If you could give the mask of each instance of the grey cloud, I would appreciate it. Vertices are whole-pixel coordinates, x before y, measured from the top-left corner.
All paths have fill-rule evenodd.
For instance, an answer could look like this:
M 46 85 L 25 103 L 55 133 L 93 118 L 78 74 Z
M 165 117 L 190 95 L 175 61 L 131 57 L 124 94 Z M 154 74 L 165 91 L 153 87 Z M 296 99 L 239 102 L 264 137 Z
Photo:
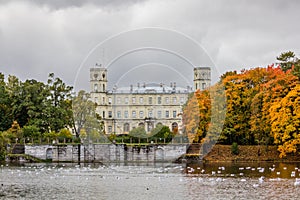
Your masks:
M 49 72 L 53 72 L 62 78 L 69 84 L 73 84 L 75 76 L 81 62 L 96 45 L 111 36 L 126 30 L 147 27 L 161 27 L 181 32 L 197 40 L 211 57 L 219 69 L 220 74 L 230 70 L 234 70 L 271 64 L 282 51 L 293 50 L 299 57 L 300 49 L 298 42 L 300 38 L 300 29 L 298 25 L 300 1 L 294 0 L 289 1 L 273 0 L 260 1 L 256 0 L 250 2 L 243 0 L 190 1 L 156 0 L 140 1 L 136 0 L 128 1 L 119 0 L 115 1 L 102 1 L 90 0 L 86 1 L 48 0 L 44 1 L 32 0 L 18 0 L 10 1 L 0 0 L 0 71 L 6 74 L 14 74 L 22 79 L 33 78 L 45 81 Z M 78 81 L 83 89 L 88 89 L 88 68 L 98 62 L 108 63 L 113 54 L 108 47 L 103 55 L 101 50 L 95 53 L 94 57 L 84 68 Z M 124 68 L 150 61 L 137 54 L 133 54 L 126 59 L 122 59 L 113 66 L 111 70 L 120 66 Z M 115 49 L 120 50 L 122 46 L 137 41 L 138 37 L 134 37 L 129 40 L 124 40 L 114 45 Z M 184 43 L 179 43 L 180 47 L 184 51 L 192 54 L 193 50 Z M 174 65 L 175 60 L 165 58 L 160 61 L 165 64 Z M 115 78 L 121 74 L 121 70 L 116 70 L 109 75 Z M 171 37 L 166 36 L 164 42 L 168 42 L 173 45 Z M 145 73 L 139 80 L 149 77 Z M 150 36 L 145 33 L 142 37 L 147 38 Z M 165 83 L 172 82 L 167 77 Z M 164 77 L 156 76 L 158 81 Z M 131 78 L 134 74 L 126 76 Z M 111 78 L 112 82 L 118 81 Z
M 100 6 L 104 8 L 108 8 L 111 9 L 127 7 L 133 4 L 139 3 L 144 1 L 146 0 L 125 0 L 127 1 L 121 0 L 13 0 L 9 2 L 15 1 L 13 2 L 25 2 L 35 4 L 41 6 L 46 6 L 52 9 L 63 9 L 71 7 L 81 7 L 88 4 L 91 5 Z M 5 0 L 0 0 L 0 3 L 7 3 L 7 1 Z

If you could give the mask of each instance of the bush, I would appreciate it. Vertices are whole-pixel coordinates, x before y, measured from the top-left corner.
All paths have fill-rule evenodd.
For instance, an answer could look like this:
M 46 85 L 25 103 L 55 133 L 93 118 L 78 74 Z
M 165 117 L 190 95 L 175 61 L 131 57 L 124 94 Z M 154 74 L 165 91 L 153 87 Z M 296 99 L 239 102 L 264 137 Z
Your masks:
M 4 137 L 2 132 L 0 132 L 0 161 L 5 160 L 6 150 L 7 141 L 5 137 Z
M 23 133 L 23 137 L 28 138 L 32 138 L 36 139 L 40 137 L 41 135 L 39 129 L 39 128 L 34 125 L 27 125 L 29 126 L 24 126 L 22 129 Z
M 235 142 L 233 142 L 231 148 L 231 153 L 235 155 L 238 155 L 239 153 L 238 144 Z

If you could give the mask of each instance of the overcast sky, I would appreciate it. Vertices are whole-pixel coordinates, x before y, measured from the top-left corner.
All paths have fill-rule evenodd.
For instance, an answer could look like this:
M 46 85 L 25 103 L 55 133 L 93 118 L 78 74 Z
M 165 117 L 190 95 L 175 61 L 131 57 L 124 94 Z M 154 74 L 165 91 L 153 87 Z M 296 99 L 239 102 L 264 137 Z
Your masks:
M 218 74 L 214 73 L 215 77 L 229 70 L 238 70 L 259 66 L 263 67 L 276 61 L 276 57 L 282 52 L 289 50 L 294 51 L 298 57 L 300 53 L 300 28 L 299 24 L 300 14 L 300 1 L 294 0 L 285 1 L 273 0 L 260 1 L 226 0 L 213 1 L 187 0 L 134 0 L 130 1 L 116 0 L 88 0 L 84 1 L 76 0 L 31 0 L 13 0 L 9 1 L 0 0 L 0 71 L 6 75 L 11 74 L 15 75 L 22 80 L 29 79 L 46 80 L 49 73 L 53 72 L 70 85 L 74 85 L 78 88 L 88 89 L 88 71 L 91 64 L 97 62 L 106 65 L 110 63 L 112 59 L 121 54 L 119 47 L 125 47 L 123 52 L 147 46 L 157 38 L 150 32 L 139 32 L 138 36 L 129 31 L 142 29 L 146 27 L 154 27 L 165 30 L 157 40 L 161 42 L 161 46 L 153 45 L 158 48 L 169 49 L 168 53 L 160 51 L 146 50 L 133 53 L 123 57 L 111 65 L 111 71 L 116 70 L 110 76 L 114 83 L 131 80 L 138 74 L 138 81 L 151 81 L 151 77 L 165 79 L 154 74 L 165 74 L 168 68 L 170 73 L 180 79 L 179 73 L 188 73 L 183 76 L 192 79 L 192 70 L 182 70 L 172 67 L 183 62 L 178 55 L 186 57 L 193 56 L 193 51 L 201 59 L 211 58 L 204 65 L 216 64 Z M 170 58 L 170 51 L 178 50 L 176 46 L 169 45 L 177 42 L 182 48 L 182 52 L 178 52 L 177 56 Z M 188 37 L 193 39 L 202 48 L 202 52 L 193 49 L 193 42 L 185 42 Z M 125 36 L 121 39 L 115 37 L 113 42 L 104 44 L 106 39 L 125 32 Z M 149 66 L 153 74 L 141 71 L 144 66 Z M 135 68 L 137 69 L 134 75 L 134 71 L 126 77 L 121 75 Z M 117 68 L 122 65 L 126 70 L 118 73 Z M 165 78 L 166 82 L 173 81 L 168 74 Z M 202 62 L 192 61 L 193 65 L 202 65 Z M 199 55 L 204 52 L 208 55 L 204 58 Z M 142 37 L 146 42 L 140 41 Z

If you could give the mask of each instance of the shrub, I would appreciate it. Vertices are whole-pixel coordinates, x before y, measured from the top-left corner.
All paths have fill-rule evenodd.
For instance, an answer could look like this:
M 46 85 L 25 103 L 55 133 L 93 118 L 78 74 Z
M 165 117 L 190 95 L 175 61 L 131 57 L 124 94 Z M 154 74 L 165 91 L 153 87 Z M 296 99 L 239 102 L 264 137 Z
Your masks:
M 34 125 L 27 125 L 29 126 L 25 126 L 22 128 L 23 134 L 23 136 L 27 138 L 32 138 L 36 139 L 40 137 L 41 135 L 39 129 L 39 128 Z
M 238 155 L 239 153 L 238 144 L 235 142 L 233 142 L 231 148 L 231 153 L 235 155 Z

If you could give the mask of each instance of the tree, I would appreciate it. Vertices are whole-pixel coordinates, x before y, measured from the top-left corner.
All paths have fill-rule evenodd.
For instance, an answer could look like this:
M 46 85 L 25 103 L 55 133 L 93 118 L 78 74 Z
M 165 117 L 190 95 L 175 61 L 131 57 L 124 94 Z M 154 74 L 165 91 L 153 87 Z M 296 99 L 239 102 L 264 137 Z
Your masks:
M 288 72 L 286 71 L 291 70 L 293 74 L 299 78 L 300 80 L 300 60 L 299 58 L 295 56 L 295 53 L 291 51 L 287 51 L 280 54 L 281 55 L 277 57 L 278 62 L 279 61 L 278 65 L 279 64 L 284 72 Z
M 50 115 L 48 111 L 48 107 L 47 100 L 49 94 L 44 83 L 36 81 L 37 80 L 27 80 L 23 83 L 21 83 L 21 92 L 20 97 L 22 97 L 22 101 L 20 98 L 20 103 L 19 105 L 15 105 L 16 108 L 21 111 L 18 115 L 26 116 L 26 120 L 18 117 L 22 122 L 21 127 L 31 125 L 36 127 L 43 132 L 47 132 L 49 131 L 49 127 Z
M 280 157 L 285 157 L 287 153 L 296 153 L 300 144 L 300 88 L 300 84 L 295 87 L 283 98 L 280 101 L 273 104 L 270 109 L 271 123 L 271 132 L 274 137 L 274 143 L 278 145 L 278 149 L 280 153 Z
M 27 125 L 29 126 L 25 126 L 22 128 L 23 136 L 23 137 L 28 138 L 30 138 L 37 139 L 41 137 L 41 134 L 38 127 L 34 125 Z
M 47 88 L 49 92 L 48 105 L 48 109 L 47 109 L 49 116 L 48 120 L 50 129 L 55 131 L 56 132 L 71 125 L 73 116 L 72 115 L 72 110 L 71 93 L 73 88 L 71 86 L 67 86 L 61 79 L 57 77 L 55 78 L 54 74 L 50 72 L 49 77 L 47 83 L 48 83 Z
M 185 128 L 184 130 L 189 139 L 189 143 L 190 141 L 192 143 L 196 137 L 199 125 L 200 118 L 199 113 L 199 105 L 196 93 L 200 93 L 199 89 L 198 91 L 197 91 L 189 96 L 187 103 L 183 107 L 183 117 L 182 115 L 183 124 Z
M 138 126 L 140 127 L 133 128 L 129 133 L 130 136 L 137 138 L 146 138 L 148 137 L 144 127 L 142 126 Z
M 165 126 L 160 124 L 158 125 L 153 129 L 152 129 L 150 134 L 151 134 L 150 140 L 163 140 L 168 143 L 169 142 L 171 141 L 174 135 L 173 134 L 170 130 L 168 126 Z
M 295 57 L 295 53 L 291 51 L 287 51 L 282 53 L 276 58 L 279 62 L 278 64 L 280 64 L 282 70 L 285 72 L 291 69 L 292 69 L 292 65 L 296 62 L 297 58 Z
M 7 130 L 8 131 L 3 132 L 3 136 L 8 139 L 9 143 L 13 143 L 18 141 L 19 139 L 23 138 L 22 130 L 21 129 L 17 121 L 13 121 L 12 125 L 10 126 L 12 127 Z
M 4 80 L 4 76 L 1 72 L 0 74 L 0 113 L 0 131 L 4 131 L 8 129 L 11 125 L 13 121 L 11 104 L 8 92 L 6 88 L 6 84 Z
M 95 131 L 102 134 L 104 133 L 103 124 L 103 122 L 101 122 L 101 118 L 97 115 L 96 110 L 96 105 L 90 99 L 89 101 L 90 97 L 89 93 L 84 92 L 86 91 L 80 90 L 82 91 L 79 91 L 77 96 L 73 98 L 72 108 L 73 114 L 73 127 L 75 131 L 77 139 L 80 135 L 80 131 L 84 128 L 87 133 L 87 134 L 91 133 Z
M 8 143 L 8 141 L 6 137 L 4 136 L 3 132 L 0 132 L 0 161 L 6 160 L 5 159 L 6 151 L 6 147 Z

